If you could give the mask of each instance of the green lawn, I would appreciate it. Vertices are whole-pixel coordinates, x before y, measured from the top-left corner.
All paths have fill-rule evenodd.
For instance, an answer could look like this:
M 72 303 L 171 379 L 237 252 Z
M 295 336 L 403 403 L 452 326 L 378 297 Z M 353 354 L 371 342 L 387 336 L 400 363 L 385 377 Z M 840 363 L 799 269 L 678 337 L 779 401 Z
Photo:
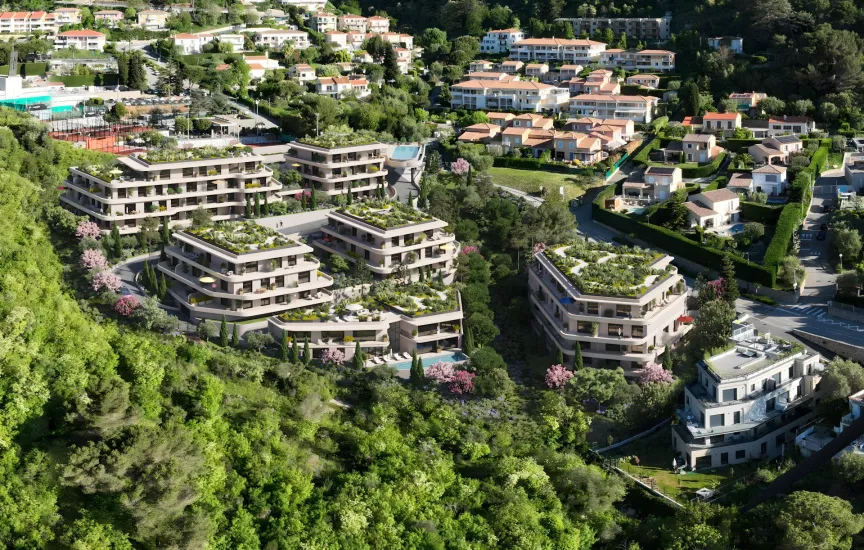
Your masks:
M 493 167 L 489 170 L 493 183 L 530 193 L 535 193 L 539 191 L 541 185 L 547 189 L 547 198 L 560 197 L 559 187 L 564 186 L 564 198 L 568 201 L 584 194 L 587 188 L 585 184 L 586 178 L 580 175 L 508 168 Z M 604 180 L 597 178 L 598 185 L 602 185 Z
M 842 164 L 844 153 L 840 152 L 831 152 L 827 158 L 826 169 L 832 169 L 836 166 L 837 168 L 842 167 Z

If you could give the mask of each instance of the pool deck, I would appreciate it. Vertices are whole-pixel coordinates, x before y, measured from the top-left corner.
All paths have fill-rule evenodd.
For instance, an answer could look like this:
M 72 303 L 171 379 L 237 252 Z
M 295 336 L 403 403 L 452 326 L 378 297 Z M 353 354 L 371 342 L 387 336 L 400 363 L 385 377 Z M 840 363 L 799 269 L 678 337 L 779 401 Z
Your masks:
M 434 359 L 457 354 L 464 354 L 463 350 L 456 348 L 436 352 L 425 353 L 417 356 L 422 360 L 427 359 Z M 399 363 L 410 362 L 411 358 L 408 359 L 401 359 L 391 360 L 384 364 L 386 364 L 397 369 L 397 374 L 400 378 L 404 378 L 406 379 L 410 377 L 410 368 L 402 369 L 398 369 L 395 365 Z M 366 368 L 370 368 L 377 366 L 367 362 Z M 467 357 L 465 360 L 454 362 L 454 364 L 459 364 L 467 361 Z
M 418 168 L 424 166 L 425 148 L 425 144 L 417 143 L 410 144 L 395 144 L 388 147 L 386 157 L 385 165 L 391 169 L 403 169 Z M 410 159 L 393 158 L 392 156 L 398 147 L 416 147 L 416 153 Z

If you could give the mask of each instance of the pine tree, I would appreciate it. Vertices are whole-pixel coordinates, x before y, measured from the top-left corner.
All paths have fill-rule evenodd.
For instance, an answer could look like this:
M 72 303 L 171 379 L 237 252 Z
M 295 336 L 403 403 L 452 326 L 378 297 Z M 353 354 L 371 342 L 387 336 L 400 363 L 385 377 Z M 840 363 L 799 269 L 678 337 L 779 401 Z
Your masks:
M 282 361 L 287 361 L 289 357 L 289 347 L 287 339 L 287 333 L 283 328 L 282 332 L 282 336 L 280 346 L 280 355 Z
M 220 331 L 220 345 L 223 347 L 227 347 L 229 343 L 229 336 L 226 317 L 223 313 L 221 320 Z
M 264 201 L 262 209 L 264 216 L 269 216 L 270 214 L 268 196 L 265 192 L 264 197 Z
M 310 209 L 314 210 L 317 209 L 318 204 L 317 202 L 316 189 L 314 185 L 312 185 L 310 191 Z
M 581 347 L 577 342 L 574 348 L 574 353 L 575 351 L 573 366 L 573 370 L 576 371 L 582 370 L 583 366 L 583 360 L 581 352 Z
M 352 184 L 353 183 L 349 182 L 347 197 L 346 204 L 349 205 L 353 204 L 353 199 Z
M 564 363 L 563 352 L 561 348 L 557 346 L 556 363 L 554 364 L 563 365 Z
M 363 352 L 359 341 L 356 341 L 355 352 L 353 360 L 354 362 L 354 367 L 359 370 L 365 367 L 365 356 Z
M 255 193 L 254 198 L 254 215 L 257 219 L 261 216 L 261 210 L 260 197 L 258 193 Z
M 312 359 L 311 354 L 308 334 L 305 338 L 303 352 L 303 359 L 305 364 L 308 365 L 310 364 Z
M 245 218 L 250 219 L 252 216 L 252 211 L 251 200 L 249 195 L 246 195 L 245 199 L 246 199 L 245 211 L 244 216 Z
M 464 334 L 463 343 L 464 352 L 469 355 L 475 350 L 473 335 L 470 329 L 467 329 Z
M 300 362 L 299 359 L 299 355 L 297 339 L 295 336 L 292 340 L 291 353 L 290 351 L 289 360 L 292 364 L 296 364 Z
M 116 223 L 112 225 L 111 235 L 112 253 L 115 258 L 119 260 L 122 256 L 122 242 L 121 237 L 119 231 L 119 227 Z
M 671 347 L 667 347 L 667 348 L 663 356 L 663 360 L 662 364 L 664 369 L 671 372 L 673 367 L 672 351 Z
M 161 230 L 161 241 L 163 245 L 170 245 L 170 232 L 168 218 L 169 217 L 165 216 L 163 218 Z
M 239 337 L 238 328 L 236 323 L 233 323 L 233 326 L 231 340 L 231 344 L 234 348 L 239 347 Z
M 739 296 L 739 290 L 735 272 L 734 264 L 728 254 L 725 254 L 722 260 L 722 271 L 724 297 L 725 301 L 734 307 L 735 303 Z
M 416 350 L 412 351 L 412 361 L 410 369 L 410 382 L 413 387 L 418 389 L 423 387 L 425 382 L 425 373 L 423 368 L 422 361 L 417 355 Z

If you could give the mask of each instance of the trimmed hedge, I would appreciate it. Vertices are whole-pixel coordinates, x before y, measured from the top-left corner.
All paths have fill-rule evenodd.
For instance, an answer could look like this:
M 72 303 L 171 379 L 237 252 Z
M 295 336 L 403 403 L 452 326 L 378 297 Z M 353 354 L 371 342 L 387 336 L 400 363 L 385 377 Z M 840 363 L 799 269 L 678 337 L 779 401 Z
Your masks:
M 747 152 L 748 148 L 753 145 L 759 144 L 763 141 L 760 139 L 732 139 L 730 138 L 721 143 L 720 145 L 729 151 L 737 153 Z
M 61 82 L 66 86 L 71 87 L 90 86 L 94 85 L 105 86 L 117 85 L 118 81 L 118 74 L 92 74 L 90 75 L 51 76 L 49 81 L 56 82 Z
M 727 153 L 723 152 L 716 157 L 712 162 L 702 165 L 690 167 L 692 166 L 681 166 L 683 178 L 697 178 L 706 177 L 716 172 L 725 160 Z
M 651 141 L 644 144 L 637 154 L 632 157 L 632 161 L 637 165 L 646 165 L 649 161 L 649 154 L 654 150 L 661 149 L 661 142 L 660 138 L 654 137 Z
M 740 201 L 741 211 L 743 217 L 749 221 L 753 221 L 769 225 L 776 225 L 783 208 L 781 205 L 770 206 L 752 202 Z
M 694 184 L 689 184 L 685 186 L 688 196 L 694 195 L 702 192 L 702 188 L 700 184 L 696 183 L 692 183 Z
M 775 233 L 766 251 L 763 261 L 763 265 L 767 267 L 772 267 L 775 271 L 787 254 L 792 238 L 793 233 L 801 225 L 801 204 L 797 203 L 788 203 L 783 208 L 775 227 Z
M 668 252 L 673 255 L 693 262 L 719 272 L 722 268 L 722 259 L 726 253 L 691 240 L 679 233 L 659 226 L 637 221 L 625 215 L 609 211 L 603 207 L 605 200 L 615 195 L 615 184 L 610 184 L 599 194 L 592 205 L 592 218 L 627 235 L 634 234 L 640 239 Z M 733 255 L 729 255 L 735 267 L 737 277 L 747 281 L 756 282 L 764 286 L 773 287 L 776 279 L 776 267 L 767 268 Z

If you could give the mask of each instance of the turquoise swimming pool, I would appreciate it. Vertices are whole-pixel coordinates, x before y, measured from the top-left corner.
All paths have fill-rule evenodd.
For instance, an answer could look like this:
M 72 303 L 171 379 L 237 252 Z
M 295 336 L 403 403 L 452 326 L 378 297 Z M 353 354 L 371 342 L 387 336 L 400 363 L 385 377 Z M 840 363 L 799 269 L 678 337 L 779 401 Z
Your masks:
M 400 145 L 395 147 L 390 157 L 393 160 L 411 160 L 417 157 L 419 152 L 420 147 L 412 145 Z
M 468 360 L 467 355 L 460 351 L 453 352 L 449 352 L 433 356 L 421 358 L 424 369 L 437 362 L 447 362 L 456 363 Z M 399 370 L 410 370 L 411 364 L 411 360 L 394 363 L 389 363 L 389 365 Z

